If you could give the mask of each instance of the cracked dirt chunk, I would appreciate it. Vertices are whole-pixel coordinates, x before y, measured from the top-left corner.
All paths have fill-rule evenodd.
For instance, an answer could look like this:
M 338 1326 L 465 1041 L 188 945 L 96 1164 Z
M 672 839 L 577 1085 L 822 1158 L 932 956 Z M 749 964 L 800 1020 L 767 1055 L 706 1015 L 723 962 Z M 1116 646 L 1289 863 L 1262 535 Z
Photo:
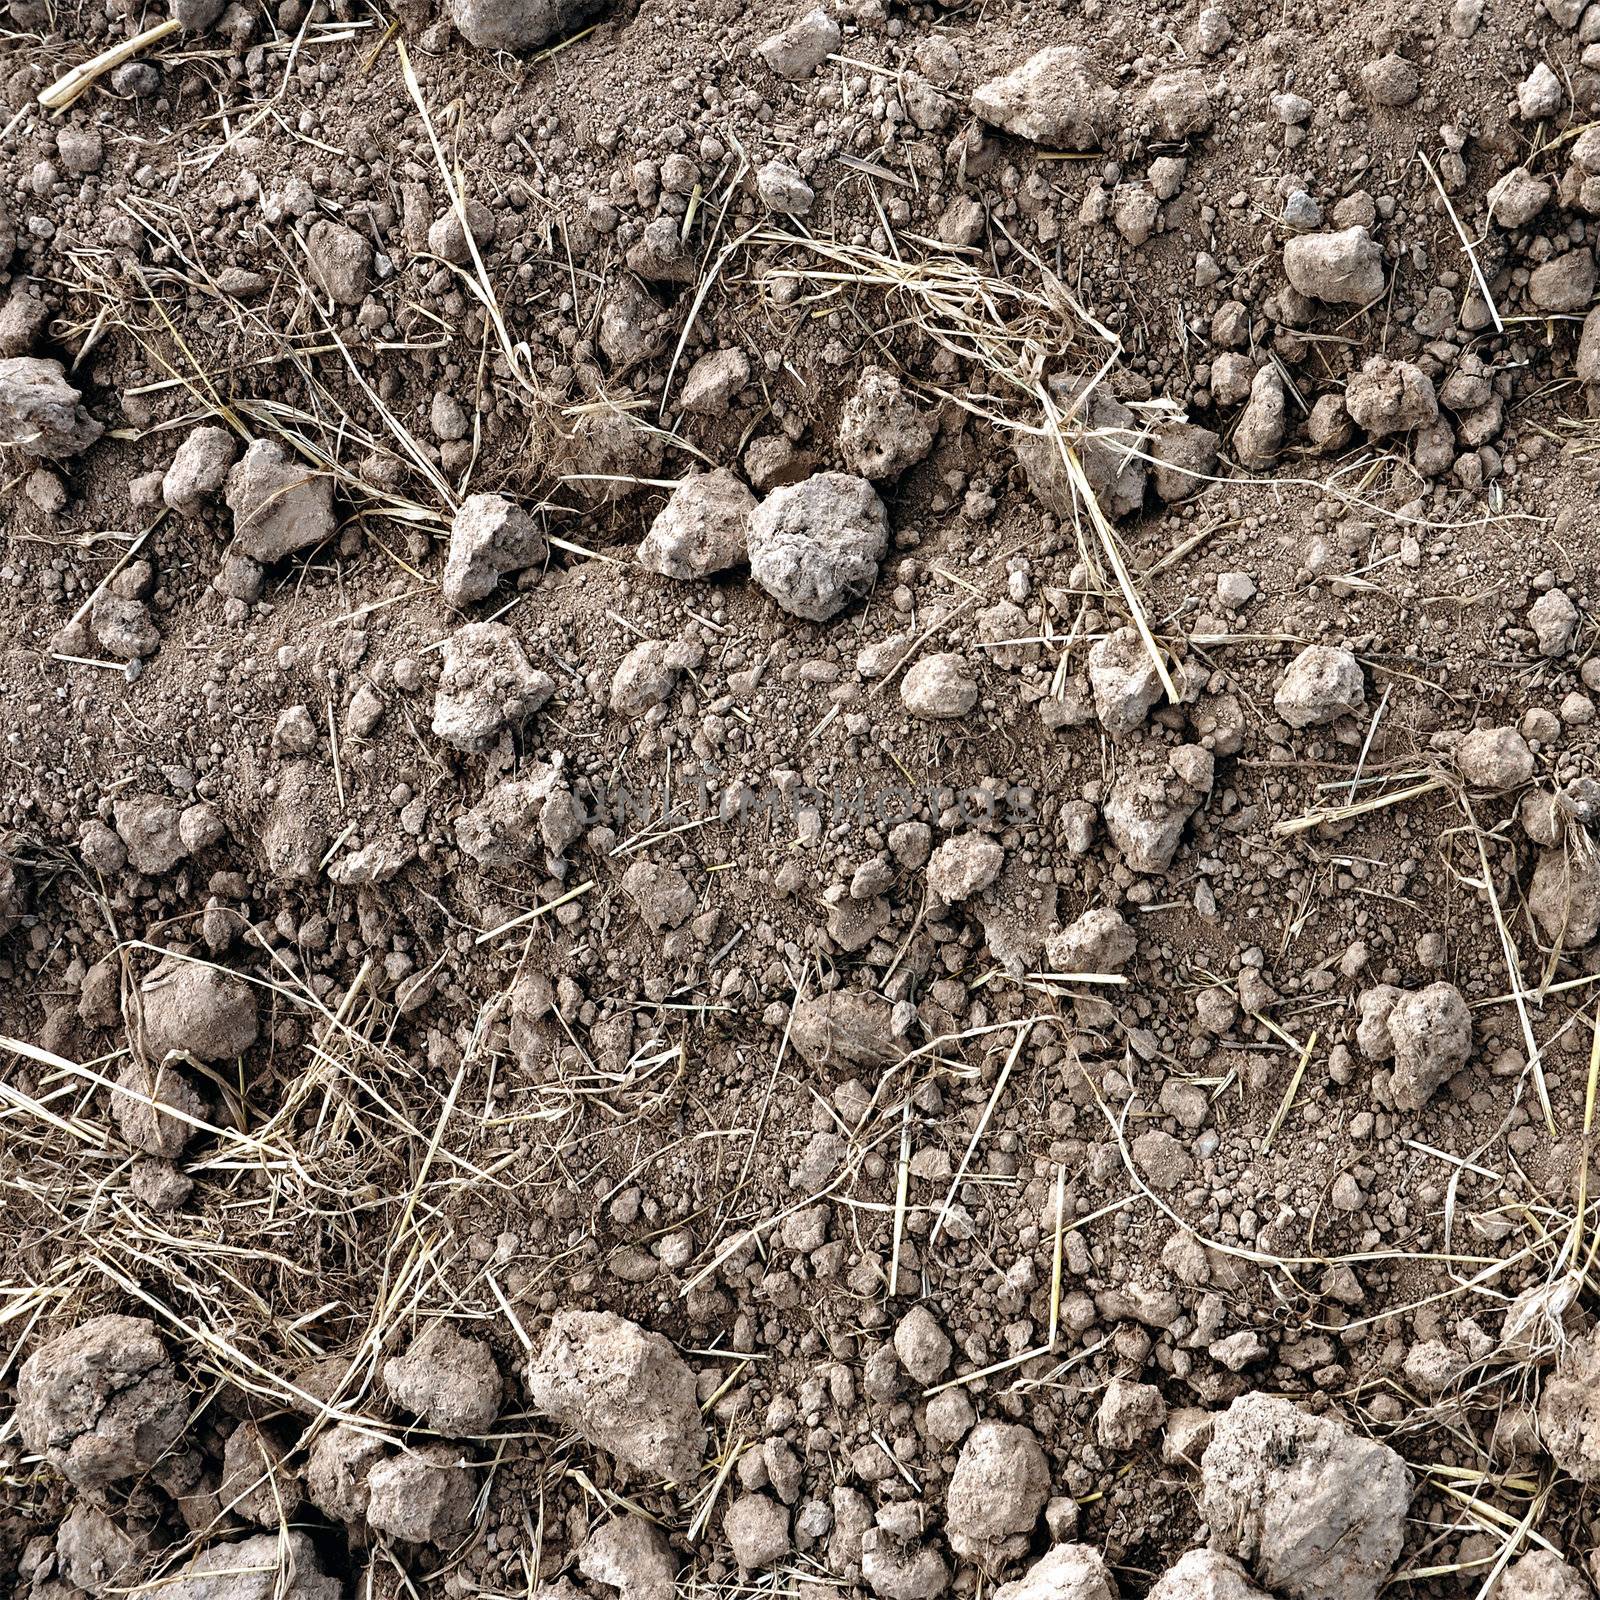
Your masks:
M 1098 719 L 1112 738 L 1122 737 L 1141 726 L 1163 690 L 1153 661 L 1136 629 L 1126 626 L 1104 636 L 1089 651 L 1087 670 Z
M 798 81 L 807 77 L 825 62 L 828 56 L 839 48 L 842 31 L 825 8 L 818 6 L 807 11 L 794 22 L 756 45 L 756 52 L 777 76 L 788 81 Z
M 372 273 L 373 253 L 371 245 L 356 230 L 325 218 L 313 224 L 306 237 L 306 248 L 312 276 L 335 303 L 345 306 L 359 306 L 365 296 Z
M 926 457 L 933 447 L 934 434 L 897 376 L 878 366 L 864 368 L 855 392 L 844 405 L 839 426 L 839 444 L 850 470 L 874 482 L 893 480 Z
M 247 1419 L 232 1431 L 225 1444 L 218 1498 L 238 1517 L 269 1529 L 295 1517 L 303 1498 L 300 1475 L 288 1466 L 288 1449 L 282 1437 L 270 1427 Z
M 1591 1600 L 1594 1592 L 1579 1571 L 1551 1549 L 1534 1549 L 1506 1568 L 1496 1592 L 1496 1600 Z
M 372 1468 L 387 1455 L 383 1443 L 354 1426 L 340 1422 L 318 1435 L 309 1453 L 305 1472 L 307 1497 L 316 1508 L 331 1519 L 354 1524 L 365 1521 L 369 1499 L 368 1478 Z
M 1493 727 L 1471 730 L 1462 739 L 1455 752 L 1456 764 L 1464 780 L 1472 787 L 1501 793 L 1519 787 L 1532 779 L 1536 760 L 1523 735 L 1514 727 Z
M 730 1505 L 724 1517 L 723 1530 L 735 1560 L 747 1572 L 776 1566 L 792 1549 L 787 1509 L 768 1495 L 754 1491 L 739 1495 Z
M 980 119 L 1020 138 L 1071 152 L 1097 149 L 1116 125 L 1118 95 L 1099 79 L 1086 52 L 1073 46 L 1042 49 L 1006 74 L 981 84 L 971 95 L 971 109 Z
M 628 719 L 638 718 L 669 699 L 683 672 L 699 665 L 704 653 L 700 646 L 689 642 L 647 640 L 636 645 L 625 655 L 615 671 L 610 688 L 609 703 L 613 714 Z
M 698 580 L 741 564 L 746 558 L 749 521 L 758 503 L 751 491 L 731 470 L 720 468 L 708 473 L 692 474 L 679 485 L 651 526 L 637 553 L 641 565 L 661 575 L 681 581 Z
M 485 751 L 503 729 L 520 726 L 552 696 L 555 686 L 549 675 L 532 667 L 511 628 L 499 623 L 472 623 L 459 628 L 445 644 L 443 668 L 436 696 L 432 724 L 433 733 L 458 750 L 469 753 Z
M 114 800 L 112 811 L 117 833 L 127 848 L 129 860 L 136 871 L 153 877 L 168 871 L 187 855 L 187 850 L 180 833 L 180 808 L 159 796 L 134 794 Z
M 1086 380 L 1051 379 L 1050 385 L 1055 409 L 1062 416 L 1076 419 L 1064 427 L 1068 438 L 1074 443 L 1083 479 L 1105 515 L 1117 520 L 1137 512 L 1142 505 L 1149 472 L 1139 454 L 1147 449 L 1145 430 L 1131 410 L 1100 386 L 1093 389 L 1085 403 L 1081 394 Z M 1012 449 L 1024 470 L 1031 493 L 1058 517 L 1069 518 L 1082 513 L 1081 494 L 1053 432 L 1029 433 L 1012 433 Z
M 1203 804 L 1213 784 L 1214 765 L 1211 753 L 1198 746 L 1180 746 L 1164 757 L 1160 753 L 1142 756 L 1118 774 L 1102 813 L 1108 834 L 1122 852 L 1129 869 L 1141 873 L 1163 873 L 1172 863 L 1188 821 Z
M 234 546 L 238 552 L 266 566 L 326 541 L 335 532 L 332 479 L 291 456 L 275 440 L 256 440 L 228 474 L 225 499 L 233 515 Z
M 1213 1545 L 1243 1561 L 1262 1585 L 1289 1600 L 1374 1600 L 1399 1556 L 1413 1483 L 1402 1457 L 1386 1446 L 1357 1436 L 1332 1417 L 1312 1417 L 1284 1399 L 1253 1391 L 1236 1400 L 1216 1421 L 1213 1439 L 1202 1457 L 1201 1513 L 1211 1526 Z
M 542 849 L 559 858 L 582 832 L 582 807 L 566 785 L 563 768 L 542 764 L 531 767 L 527 778 L 506 780 L 494 786 L 478 804 L 456 818 L 455 829 L 458 846 L 482 867 L 497 869 L 537 860 Z
M 953 719 L 965 716 L 978 703 L 979 689 L 967 660 L 959 653 L 943 652 L 921 658 L 907 670 L 901 682 L 900 697 L 903 705 L 913 716 L 930 720 Z
M 128 1146 L 144 1154 L 171 1159 L 180 1156 L 197 1130 L 194 1122 L 206 1120 L 209 1107 L 187 1074 L 175 1065 L 150 1063 L 133 1056 L 121 1068 L 111 1102 L 112 1114 Z
M 367 1476 L 369 1526 L 390 1538 L 445 1547 L 455 1544 L 471 1530 L 477 1478 L 457 1447 L 442 1443 L 424 1444 L 375 1464 Z
M 1402 993 L 1389 1010 L 1386 1025 L 1394 1056 L 1391 1098 L 1403 1110 L 1420 1110 L 1444 1082 L 1467 1063 L 1472 1047 L 1472 1015 L 1459 991 L 1449 983 L 1437 982 L 1415 993 Z
M 447 563 L 440 589 L 447 602 L 459 608 L 490 596 L 502 577 L 542 563 L 548 553 L 545 538 L 531 514 L 501 495 L 484 493 L 468 496 L 453 518 Z
M 383 1365 L 383 1385 L 393 1401 L 439 1433 L 458 1438 L 483 1434 L 489 1430 L 499 1413 L 503 1394 L 502 1378 L 489 1345 L 481 1340 L 465 1337 L 447 1321 L 438 1320 L 413 1340 L 404 1355 L 390 1359 Z
M 934 1600 L 945 1593 L 949 1585 L 949 1571 L 943 1559 L 929 1544 L 903 1542 L 882 1526 L 870 1526 L 860 1536 L 860 1562 L 862 1578 L 879 1600 Z
M 179 447 L 162 480 L 162 498 L 169 508 L 185 516 L 197 516 L 207 500 L 222 489 L 238 453 L 238 442 L 230 430 L 214 425 L 194 428 Z
M 1037 1439 L 1026 1426 L 986 1420 L 973 1429 L 964 1443 L 949 1483 L 946 1502 L 946 1535 L 954 1553 L 994 1570 L 1024 1555 L 1050 1490 L 1049 1468 Z
M 887 510 L 869 482 L 855 475 L 827 471 L 774 491 L 757 507 L 750 520 L 748 544 L 752 578 L 786 611 L 809 621 L 824 622 L 873 588 L 890 537 Z
M 1377 299 L 1383 292 L 1385 280 L 1382 250 L 1370 236 L 1365 226 L 1355 225 L 1337 232 L 1300 235 L 1287 241 L 1283 251 L 1284 268 L 1292 287 L 1309 298 L 1331 305 L 1362 305 Z
M 1044 947 L 1051 972 L 1121 974 L 1136 951 L 1136 936 L 1119 911 L 1110 907 L 1095 907 L 1085 912 L 1071 924 L 1048 938 Z
M 929 890 L 946 904 L 958 903 L 987 888 L 998 876 L 1004 861 L 1004 850 L 997 841 L 981 833 L 970 832 L 952 836 L 934 851 L 926 871 Z
M 1589 946 L 1600 933 L 1600 853 L 1590 841 L 1576 841 L 1540 851 L 1528 892 L 1528 907 L 1545 939 L 1571 950 Z
M 56 1549 L 61 1575 L 77 1588 L 95 1596 L 132 1591 L 145 1576 L 145 1566 L 152 1549 L 151 1536 L 125 1528 L 85 1499 L 79 1499 L 57 1528 Z
M 1286 671 L 1274 695 L 1274 706 L 1281 719 L 1295 729 L 1317 726 L 1362 709 L 1365 698 L 1365 682 L 1359 662 L 1349 650 L 1322 645 L 1311 645 L 1302 650 Z
M 905 1052 L 896 1046 L 891 1031 L 891 1005 L 879 995 L 859 990 L 840 990 L 809 996 L 794 1008 L 790 1028 L 790 1043 L 811 1066 L 882 1067 L 898 1061 Z
M 1147 1600 L 1271 1600 L 1270 1596 L 1253 1582 L 1244 1568 L 1231 1557 L 1212 1550 L 1196 1549 L 1187 1552 L 1159 1578 L 1149 1592 Z
M 1283 381 L 1275 366 L 1268 364 L 1260 368 L 1251 381 L 1248 400 L 1238 420 L 1233 439 L 1234 454 L 1241 466 L 1253 471 L 1262 471 L 1271 465 L 1282 448 L 1285 435 L 1286 396 Z
M 1096 1414 L 1096 1434 L 1102 1446 L 1112 1451 L 1130 1451 L 1162 1427 L 1166 1416 L 1166 1405 L 1159 1386 L 1114 1378 L 1108 1383 Z
M 1569 1341 L 1560 1355 L 1554 1372 L 1546 1379 L 1537 1408 L 1539 1435 L 1558 1467 L 1583 1484 L 1600 1482 L 1600 1333 L 1592 1330 Z
M 577 1556 L 578 1570 L 592 1581 L 618 1590 L 622 1600 L 673 1600 L 677 1563 L 664 1532 L 643 1516 L 623 1515 L 611 1519 L 589 1533 Z
M 919 1384 L 926 1385 L 936 1382 L 948 1368 L 953 1351 L 953 1345 L 926 1304 L 918 1304 L 905 1314 L 897 1326 L 892 1341 L 897 1356 L 909 1375 Z
M 1023 1576 L 994 1590 L 994 1600 L 1117 1600 L 1117 1588 L 1100 1552 L 1087 1545 L 1076 1543 L 1062 1543 L 1054 1546 L 1030 1566 Z
M 659 933 L 682 926 L 694 912 L 699 902 L 693 887 L 681 871 L 667 864 L 639 860 L 630 865 L 622 880 L 623 891 L 633 903 L 641 919 L 648 928 Z
M 12 445 L 34 458 L 63 459 L 81 454 L 98 440 L 105 429 L 84 407 L 80 393 L 67 379 L 59 361 L 20 355 L 0 360 L 0 445 Z
M 83 1488 L 108 1484 L 150 1469 L 181 1438 L 188 1421 L 190 1398 L 154 1325 L 145 1318 L 109 1315 L 92 1318 L 43 1345 L 23 1364 L 18 1378 L 16 1419 L 19 1433 L 29 1449 L 40 1453 L 71 1482 Z
M 327 1573 L 310 1537 L 303 1532 L 282 1530 L 210 1545 L 162 1581 L 159 1592 L 163 1600 L 342 1600 L 343 1583 Z
M 1141 110 L 1150 123 L 1155 137 L 1164 142 L 1180 142 L 1209 130 L 1213 121 L 1213 112 L 1203 75 L 1193 68 L 1160 74 L 1141 95 Z
M 479 49 L 517 51 L 534 49 L 576 26 L 598 9 L 602 0 L 451 0 L 451 20 L 468 43 Z
M 1439 413 L 1433 381 L 1412 362 L 1374 356 L 1348 382 L 1345 396 L 1346 410 L 1353 421 L 1374 437 L 1413 431 L 1437 420 Z
M 257 1004 L 252 987 L 224 970 L 199 961 L 174 956 L 164 958 L 140 985 L 139 995 L 143 1018 L 142 1045 L 147 1056 L 157 1063 L 170 1051 L 184 1052 L 203 1062 L 232 1060 L 251 1047 L 258 1034 Z
M 752 369 L 749 358 L 743 349 L 735 346 L 711 352 L 699 358 L 686 374 L 680 396 L 680 405 L 684 411 L 694 415 L 725 416 L 733 400 L 749 383 Z
M 707 1437 L 699 1412 L 694 1374 L 668 1339 L 610 1312 L 563 1311 L 554 1316 L 542 1350 L 528 1368 L 529 1399 L 536 1413 L 553 1418 L 641 1474 L 682 1483 L 692 1480 L 704 1459 Z

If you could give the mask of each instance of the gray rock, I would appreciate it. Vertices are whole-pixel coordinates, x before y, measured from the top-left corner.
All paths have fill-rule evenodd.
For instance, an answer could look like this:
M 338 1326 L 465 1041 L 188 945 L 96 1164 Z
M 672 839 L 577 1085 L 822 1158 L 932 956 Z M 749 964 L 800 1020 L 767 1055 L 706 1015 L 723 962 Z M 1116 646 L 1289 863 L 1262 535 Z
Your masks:
M 1385 282 L 1382 252 L 1363 226 L 1356 225 L 1337 232 L 1300 235 L 1286 242 L 1283 253 L 1285 271 L 1292 286 L 1310 299 L 1333 305 L 1365 305 L 1381 296 Z
M 62 364 L 54 360 L 18 355 L 0 360 L 0 445 L 13 445 L 28 457 L 62 459 L 81 454 L 98 440 L 105 428 L 88 413 L 79 391 L 67 380 Z
M 471 1531 L 477 1478 L 456 1446 L 430 1442 L 374 1464 L 367 1477 L 367 1521 L 373 1529 L 391 1539 L 443 1547 L 454 1546 Z
M 1440 413 L 1432 380 L 1411 362 L 1378 356 L 1367 360 L 1360 373 L 1349 379 L 1344 400 L 1351 419 L 1373 437 L 1411 431 L 1434 422 Z
M 838 25 L 821 6 L 812 9 L 781 31 L 768 37 L 756 46 L 756 52 L 776 75 L 788 81 L 797 81 L 809 76 L 839 47 L 842 34 Z
M 451 17 L 457 29 L 471 46 L 487 50 L 526 51 L 544 44 L 575 27 L 598 9 L 601 0 L 451 0 Z
M 543 1349 L 528 1369 L 529 1398 L 535 1414 L 551 1417 L 639 1473 L 680 1483 L 692 1483 L 706 1454 L 707 1434 L 700 1416 L 694 1374 L 667 1339 L 610 1312 L 561 1311 L 553 1318 Z
M 876 483 L 893 480 L 926 457 L 933 447 L 933 433 L 897 376 L 880 367 L 870 365 L 863 370 L 856 389 L 843 408 L 839 429 L 839 447 L 850 470 Z
M 189 1396 L 153 1323 L 143 1318 L 109 1315 L 92 1318 L 41 1345 L 21 1368 L 17 1383 L 16 1425 L 22 1441 L 76 1486 L 87 1488 L 113 1483 L 151 1469 L 182 1437 L 189 1418 Z
M 504 728 L 520 726 L 553 695 L 555 684 L 549 675 L 532 667 L 512 631 L 501 623 L 473 623 L 458 629 L 445 644 L 443 669 L 435 700 L 432 727 L 434 734 L 458 750 L 469 753 L 486 750 Z
M 1211 1526 L 1213 1546 L 1245 1562 L 1263 1586 L 1289 1600 L 1374 1600 L 1399 1556 L 1413 1483 L 1402 1457 L 1382 1444 L 1357 1436 L 1331 1417 L 1312 1417 L 1287 1401 L 1260 1392 L 1239 1397 L 1216 1422 L 1212 1441 L 1202 1459 L 1201 1514 Z
M 332 509 L 333 485 L 331 478 L 290 457 L 276 441 L 256 440 L 229 473 L 225 499 L 232 512 L 235 549 L 266 566 L 323 542 L 334 533 L 336 525 Z
M 172 956 L 163 959 L 140 986 L 139 995 L 143 1018 L 142 1047 L 151 1062 L 159 1062 L 170 1052 L 186 1053 L 203 1062 L 231 1061 L 250 1048 L 258 1036 L 257 1005 L 252 987 L 222 969 L 194 960 Z
M 448 558 L 440 590 L 448 603 L 459 608 L 492 594 L 501 577 L 542 563 L 548 553 L 545 537 L 531 514 L 501 495 L 484 493 L 467 497 L 453 518 Z
M 640 564 L 652 571 L 680 581 L 698 580 L 738 565 L 747 559 L 747 538 L 750 520 L 759 503 L 746 485 L 729 469 L 719 468 L 707 473 L 692 474 L 679 485 L 651 526 L 637 553 Z
M 183 515 L 195 516 L 203 509 L 204 502 L 222 489 L 238 453 L 238 443 L 231 431 L 223 427 L 206 425 L 194 429 L 179 447 L 162 481 L 162 498 L 169 508 Z
M 993 1571 L 1025 1553 L 1050 1490 L 1049 1468 L 1034 1433 L 1020 1425 L 985 1420 L 972 1430 L 962 1447 L 947 1490 L 945 1530 L 951 1550 Z
M 437 1432 L 457 1438 L 481 1435 L 489 1430 L 498 1416 L 503 1396 L 502 1378 L 489 1345 L 481 1340 L 464 1337 L 449 1322 L 436 1320 L 410 1344 L 404 1355 L 387 1360 L 382 1370 L 383 1384 L 392 1400 Z
M 787 612 L 811 621 L 826 621 L 871 589 L 889 542 L 888 515 L 882 502 L 866 479 L 829 471 L 773 491 L 752 514 L 749 531 L 749 553 L 753 579 Z
M 365 297 L 373 269 L 373 251 L 369 242 L 352 228 L 323 218 L 312 225 L 306 237 L 306 246 L 312 277 L 338 305 L 357 306 Z
M 301 1531 L 279 1530 L 207 1546 L 160 1583 L 161 1600 L 341 1600 L 343 1584 L 327 1573 L 309 1536 Z
M 1318 726 L 1363 709 L 1366 688 L 1360 664 L 1350 650 L 1313 644 L 1301 651 L 1286 671 L 1273 698 L 1277 714 L 1294 729 Z
M 1117 124 L 1117 92 L 1100 80 L 1086 52 L 1075 47 L 1060 46 L 1043 49 L 1007 74 L 980 85 L 971 96 L 971 109 L 980 119 L 1024 139 L 1073 153 L 1100 148 Z

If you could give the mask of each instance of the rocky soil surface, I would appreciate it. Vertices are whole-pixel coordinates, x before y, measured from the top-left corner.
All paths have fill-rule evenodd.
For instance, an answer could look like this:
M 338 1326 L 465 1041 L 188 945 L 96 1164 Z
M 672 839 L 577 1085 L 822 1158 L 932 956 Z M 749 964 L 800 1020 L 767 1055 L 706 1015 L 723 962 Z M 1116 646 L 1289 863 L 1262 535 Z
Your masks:
M 1600 1585 L 1600 1176 L 1591 1171 L 1600 1080 L 1600 307 L 1600 0 L 1447 0 L 1436 7 L 758 0 L 156 0 L 7 0 L 0 46 L 0 1594 L 38 1600 L 663 1599 L 826 1590 L 884 1600 L 1368 1600 L 1386 1594 L 1578 1600 Z

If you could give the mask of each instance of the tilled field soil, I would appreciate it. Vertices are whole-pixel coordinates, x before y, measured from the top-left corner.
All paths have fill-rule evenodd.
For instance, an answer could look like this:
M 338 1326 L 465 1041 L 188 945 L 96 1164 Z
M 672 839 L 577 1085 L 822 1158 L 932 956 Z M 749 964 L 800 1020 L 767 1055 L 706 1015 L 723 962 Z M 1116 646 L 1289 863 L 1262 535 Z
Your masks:
M 8 0 L 0 53 L 0 1594 L 176 1600 L 638 1600 L 830 1591 L 887 1600 L 1365 1600 L 1392 1594 L 1579 1600 L 1600 1580 L 1600 1172 L 1592 1171 L 1600 1059 L 1600 534 L 1592 464 L 1600 453 L 1600 0 L 1307 7 L 766 0 L 407 0 L 393 13 L 343 0 L 173 0 L 166 11 Z

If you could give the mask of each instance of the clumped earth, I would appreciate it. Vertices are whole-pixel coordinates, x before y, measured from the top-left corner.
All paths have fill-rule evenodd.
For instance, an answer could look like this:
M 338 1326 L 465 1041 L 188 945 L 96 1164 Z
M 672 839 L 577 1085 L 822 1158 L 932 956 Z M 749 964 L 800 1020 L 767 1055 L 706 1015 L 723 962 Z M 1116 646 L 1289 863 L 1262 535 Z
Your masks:
M 605 1599 L 826 1589 L 885 1600 L 1369 1600 L 1380 1593 L 1573 1600 L 1600 1583 L 1597 1101 L 1600 1097 L 1600 677 L 1594 463 L 1600 452 L 1600 0 L 1311 7 L 765 0 L 170 1 L 170 10 L 8 0 L 0 154 L 0 1592 L 40 1600 L 155 1593 L 167 1600 Z

